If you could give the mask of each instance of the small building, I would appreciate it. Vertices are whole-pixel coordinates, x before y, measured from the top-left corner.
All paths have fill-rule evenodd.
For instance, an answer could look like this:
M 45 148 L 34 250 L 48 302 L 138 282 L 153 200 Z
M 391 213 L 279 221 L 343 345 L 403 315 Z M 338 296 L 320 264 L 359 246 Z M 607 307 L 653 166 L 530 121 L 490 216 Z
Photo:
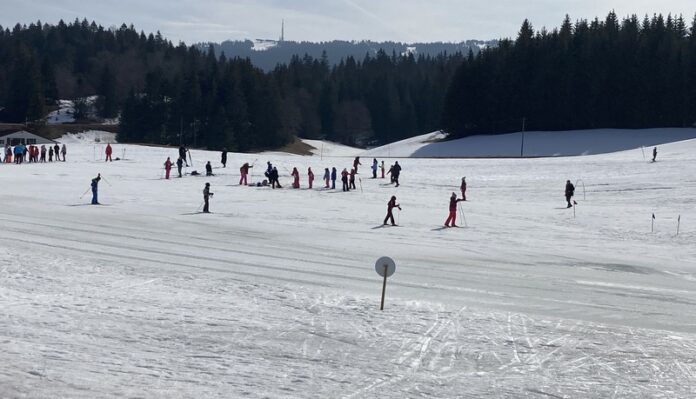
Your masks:
M 56 142 L 26 131 L 18 131 L 11 133 L 0 133 L 0 147 L 4 147 L 6 145 L 14 146 L 20 144 L 28 145 L 47 144 L 52 144 Z

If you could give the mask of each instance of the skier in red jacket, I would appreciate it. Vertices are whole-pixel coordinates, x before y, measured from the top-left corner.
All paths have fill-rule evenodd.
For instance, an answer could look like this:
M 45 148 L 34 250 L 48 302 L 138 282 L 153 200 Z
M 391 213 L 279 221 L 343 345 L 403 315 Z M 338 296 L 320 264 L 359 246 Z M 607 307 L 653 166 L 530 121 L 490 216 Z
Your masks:
M 396 226 L 393 215 L 393 208 L 397 207 L 400 211 L 401 209 L 400 205 L 396 203 L 396 196 L 392 196 L 389 202 L 388 203 L 388 211 L 383 223 L 383 225 L 387 225 L 387 223 L 390 219 L 392 226 Z
M 444 225 L 446 227 L 458 227 L 456 224 L 457 207 L 457 203 L 463 201 L 463 199 L 458 199 L 455 192 L 453 192 L 450 198 L 449 211 L 449 216 L 446 221 Z M 452 224 L 450 225 L 450 220 Z
M 173 164 L 172 163 L 170 159 L 170 157 L 168 157 L 164 164 L 165 174 L 165 179 L 169 179 L 170 177 L 170 172 Z
M 112 154 L 113 150 L 110 144 L 107 144 L 105 151 L 106 159 L 105 157 L 105 162 L 108 161 L 112 161 Z
M 294 179 L 292 185 L 292 187 L 296 189 L 300 188 L 300 184 L 299 180 L 300 178 L 299 173 L 296 167 L 294 167 L 292 172 L 291 175 Z

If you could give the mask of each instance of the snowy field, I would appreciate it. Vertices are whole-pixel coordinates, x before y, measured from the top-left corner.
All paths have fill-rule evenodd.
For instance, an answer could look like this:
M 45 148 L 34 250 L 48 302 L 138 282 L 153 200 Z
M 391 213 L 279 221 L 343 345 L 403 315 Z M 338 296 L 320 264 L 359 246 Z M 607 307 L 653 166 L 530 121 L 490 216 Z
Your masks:
M 66 163 L 0 166 L 0 398 L 100 398 L 105 397 L 212 398 L 455 398 L 696 398 L 696 140 L 662 145 L 656 164 L 645 161 L 639 149 L 613 154 L 566 158 L 453 160 L 402 159 L 401 188 L 368 177 L 368 158 L 362 158 L 361 189 L 347 193 L 319 189 L 324 167 L 350 167 L 351 158 L 313 156 L 230 154 L 227 169 L 219 168 L 219 153 L 191 151 L 196 170 L 203 171 L 204 160 L 214 161 L 216 176 L 162 179 L 162 164 L 168 155 L 175 159 L 177 149 L 114 145 L 114 155 L 126 159 L 107 164 L 101 161 L 103 145 L 72 139 Z M 238 186 L 238 168 L 244 161 L 255 162 L 252 179 L 257 182 L 267 159 L 279 167 L 283 190 Z M 451 191 L 457 191 L 461 176 L 467 176 L 466 228 L 442 229 Z M 384 254 L 396 260 L 397 273 L 389 279 L 385 311 L 379 312 L 381 280 L 374 271 L 374 261 Z M 310 165 L 317 176 L 314 190 L 289 188 L 288 170 L 296 165 L 304 175 Z M 396 195 L 404 211 L 396 212 L 400 227 L 380 227 L 390 195 Z M 566 179 L 578 181 L 576 219 L 564 205 L 563 190 Z M 79 198 L 99 171 L 107 179 L 100 184 L 100 206 L 89 206 L 89 194 Z M 206 180 L 212 184 L 211 214 L 197 214 Z M 676 237 L 677 215 L 681 215 L 681 231 Z M 651 233 L 651 213 L 655 213 L 655 233 Z

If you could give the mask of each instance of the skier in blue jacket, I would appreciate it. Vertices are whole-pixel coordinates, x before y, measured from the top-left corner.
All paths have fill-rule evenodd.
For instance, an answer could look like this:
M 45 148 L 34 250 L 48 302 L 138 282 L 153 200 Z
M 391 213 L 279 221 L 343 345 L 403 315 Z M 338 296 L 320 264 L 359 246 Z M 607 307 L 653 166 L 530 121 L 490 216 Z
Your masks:
M 332 167 L 331 176 L 331 180 L 332 184 L 331 185 L 331 189 L 335 189 L 335 184 L 337 176 L 337 171 L 335 167 Z
M 101 179 L 100 174 L 98 174 L 98 176 L 92 179 L 91 184 L 92 196 L 92 200 L 91 204 L 93 205 L 97 205 L 99 204 L 98 199 L 98 184 Z

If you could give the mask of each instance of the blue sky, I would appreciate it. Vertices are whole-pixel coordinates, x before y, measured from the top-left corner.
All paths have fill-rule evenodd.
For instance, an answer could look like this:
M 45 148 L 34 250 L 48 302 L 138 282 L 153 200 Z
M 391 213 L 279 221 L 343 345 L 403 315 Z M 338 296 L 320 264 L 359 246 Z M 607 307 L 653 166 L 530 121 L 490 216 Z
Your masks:
M 69 21 L 86 18 L 107 27 L 133 23 L 138 29 L 148 32 L 160 31 L 169 39 L 188 43 L 232 39 L 277 38 L 280 34 L 281 19 L 286 20 L 286 40 L 324 41 L 336 39 L 355 40 L 364 39 L 406 41 L 460 41 L 470 39 L 489 39 L 514 36 L 523 20 L 528 17 L 535 28 L 558 26 L 566 13 L 573 19 L 603 17 L 613 8 L 619 16 L 635 13 L 639 15 L 658 13 L 683 14 L 690 23 L 696 10 L 696 3 L 692 0 L 540 0 L 490 0 L 486 1 L 456 0 L 288 0 L 117 0 L 0 0 L 0 24 L 4 26 L 37 21 L 54 23 L 61 19 Z

